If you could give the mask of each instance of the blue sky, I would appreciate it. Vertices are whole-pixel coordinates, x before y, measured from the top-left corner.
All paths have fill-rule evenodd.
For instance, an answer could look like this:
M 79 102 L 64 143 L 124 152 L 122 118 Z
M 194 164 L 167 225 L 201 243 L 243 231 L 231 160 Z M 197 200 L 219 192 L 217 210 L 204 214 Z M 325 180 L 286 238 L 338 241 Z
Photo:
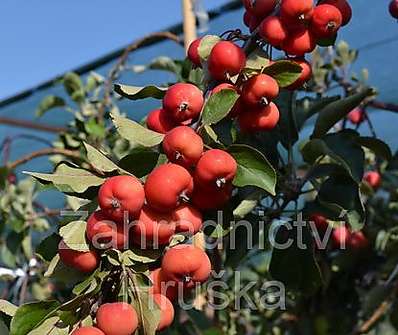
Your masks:
M 0 43 L 1 47 L 0 60 L 0 99 L 11 95 L 93 59 L 110 51 L 125 45 L 136 38 L 151 32 L 160 30 L 181 21 L 181 0 L 175 0 L 73 0 L 0 0 Z M 202 0 L 207 9 L 213 8 L 227 2 L 227 0 Z

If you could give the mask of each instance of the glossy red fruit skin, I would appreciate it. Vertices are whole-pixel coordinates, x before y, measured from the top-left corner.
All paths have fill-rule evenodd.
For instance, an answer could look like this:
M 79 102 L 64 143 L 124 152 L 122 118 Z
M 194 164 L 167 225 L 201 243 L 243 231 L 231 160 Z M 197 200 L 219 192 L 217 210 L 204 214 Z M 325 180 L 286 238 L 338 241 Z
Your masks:
M 296 58 L 294 59 L 288 59 L 292 61 L 293 61 L 299 65 L 301 66 L 302 70 L 300 77 L 292 84 L 287 87 L 286 88 L 286 89 L 291 90 L 295 90 L 300 88 L 307 82 L 311 79 L 312 75 L 312 68 L 311 64 L 306 61 L 305 59 L 301 58 Z
M 351 233 L 348 243 L 349 247 L 354 250 L 361 250 L 366 249 L 369 245 L 369 241 L 362 231 L 357 231 L 359 232 L 355 232 Z
M 126 215 L 131 219 L 138 216 L 145 200 L 145 196 L 144 189 L 140 181 L 136 177 L 130 176 L 116 176 L 107 179 L 98 192 L 98 202 L 105 215 L 115 222 L 123 222 Z
M 202 39 L 201 38 L 197 38 L 191 43 L 188 49 L 187 54 L 188 59 L 192 62 L 194 66 L 199 67 L 201 67 L 201 61 L 198 50 L 200 43 Z
M 134 308 L 130 305 L 126 303 L 122 302 L 118 302 L 114 303 L 109 303 L 101 305 L 96 313 L 97 327 L 101 329 L 106 335 L 130 335 L 134 333 L 138 326 L 138 317 L 136 312 Z
M 171 119 L 169 115 L 166 113 L 164 109 L 158 109 L 151 111 L 148 115 L 146 121 L 147 128 L 151 130 L 155 131 L 159 133 L 165 134 L 176 126 L 176 125 L 175 121 Z
M 161 294 L 166 296 L 169 300 L 174 301 L 178 298 L 179 290 L 179 283 L 181 287 L 181 293 L 183 293 L 182 286 L 183 285 L 178 282 L 167 279 L 163 273 L 161 268 L 157 268 L 159 269 L 153 270 L 150 274 L 150 278 L 152 282 L 152 285 L 149 290 L 149 293 L 154 294 Z
M 313 0 L 282 0 L 281 5 L 281 12 L 280 14 L 283 20 L 283 21 L 294 22 L 299 22 L 308 20 L 311 18 L 313 10 Z
M 172 119 L 179 123 L 194 119 L 198 117 L 202 109 L 204 103 L 203 92 L 199 88 L 194 85 L 187 83 L 178 83 L 169 87 L 163 99 L 163 108 L 170 117 Z
M 252 106 L 256 106 L 267 105 L 274 99 L 279 95 L 279 88 L 278 84 L 276 80 L 270 76 L 265 74 L 259 74 L 252 77 L 243 85 L 242 92 L 241 96 L 245 103 Z
M 317 230 L 320 234 L 324 234 L 325 233 L 329 226 L 327 219 L 323 215 L 315 213 L 310 216 L 310 221 L 313 221 Z
M 157 328 L 157 331 L 162 331 L 169 327 L 173 322 L 175 313 L 173 305 L 169 299 L 165 296 L 160 294 L 155 294 L 151 297 L 153 297 L 154 301 L 159 307 L 161 311 L 161 316 L 159 324 Z
M 347 0 L 324 0 L 319 3 L 321 4 L 327 4 L 335 6 L 341 12 L 342 16 L 342 26 L 343 26 L 347 25 L 350 21 L 352 16 L 352 9 Z
M 155 247 L 166 245 L 168 244 L 170 239 L 175 234 L 175 224 L 170 213 L 161 213 L 154 210 L 148 206 L 144 206 L 138 219 L 134 221 L 134 223 L 131 228 L 131 237 L 134 244 L 139 245 L 143 249 L 154 246 Z
M 236 92 L 238 92 L 238 89 L 234 85 L 227 83 L 221 83 L 212 89 L 211 94 L 216 94 L 224 90 L 232 90 Z
M 185 126 L 179 126 L 168 132 L 164 138 L 162 145 L 165 153 L 170 162 L 178 164 L 188 169 L 196 165 L 202 154 L 204 145 L 202 139 L 194 130 L 189 127 Z
M 392 0 L 389 5 L 389 11 L 392 17 L 397 18 L 398 18 L 398 1 L 396 0 Z
M 125 228 L 123 223 L 117 223 L 109 219 L 101 209 L 91 214 L 87 222 L 86 233 L 87 238 L 96 249 L 102 249 L 101 244 L 105 244 L 117 249 L 122 250 L 128 247 L 128 232 L 125 232 Z
M 281 47 L 287 54 L 292 55 L 299 56 L 303 56 L 307 53 L 311 52 L 315 49 L 316 45 L 316 39 L 311 32 L 307 29 L 302 29 L 291 33 L 286 40 L 282 43 Z
M 193 235 L 200 231 L 202 227 L 203 222 L 203 218 L 201 212 L 193 206 L 188 204 L 182 204 L 174 210 L 171 214 L 174 221 L 176 225 L 176 232 L 184 233 L 188 233 Z
M 242 49 L 238 46 L 231 42 L 227 41 L 220 41 L 215 45 L 210 53 L 208 60 L 208 69 L 211 76 L 215 79 L 221 81 L 227 80 L 228 78 L 238 74 L 244 67 L 246 63 L 246 57 Z
M 263 131 L 269 131 L 275 128 L 279 121 L 280 117 L 279 109 L 272 101 L 269 105 L 262 107 L 258 107 L 249 111 L 243 113 L 238 116 L 238 121 L 240 128 L 243 133 L 247 133 Z
M 283 41 L 287 38 L 288 32 L 284 26 L 280 17 L 276 16 L 270 16 L 265 19 L 261 22 L 259 29 L 259 36 L 273 46 L 279 47 Z
M 361 123 L 366 119 L 364 110 L 362 108 L 358 107 L 354 109 L 347 115 L 348 120 L 353 124 L 356 125 L 362 124 Z
M 182 198 L 190 196 L 193 190 L 193 180 L 189 172 L 181 166 L 176 164 L 168 163 L 159 166 L 152 171 L 146 179 L 145 187 L 145 193 L 148 205 L 161 212 L 170 212 L 179 206 L 182 200 Z
M 246 27 L 250 28 L 250 24 L 253 16 L 250 12 L 246 10 L 244 13 L 243 17 L 243 21 Z
M 193 288 L 197 284 L 203 283 L 209 278 L 211 270 L 211 264 L 208 256 L 204 251 L 194 246 L 185 244 L 183 245 L 180 244 L 166 251 L 162 261 L 162 271 L 166 278 L 183 283 L 184 288 Z
M 232 181 L 236 174 L 237 170 L 237 164 L 234 158 L 230 154 L 225 151 L 217 149 L 212 149 L 205 152 L 200 159 L 195 170 L 194 178 L 195 182 L 203 186 L 214 186 L 223 187 L 221 185 Z M 222 182 L 219 186 L 218 183 L 222 178 Z
M 195 185 L 194 191 L 192 195 L 192 202 L 196 208 L 202 211 L 208 211 L 221 209 L 227 204 L 231 197 L 232 193 L 233 187 L 231 183 L 226 183 L 221 189 L 216 186 L 207 186 Z
M 376 171 L 370 171 L 366 172 L 363 179 L 374 189 L 376 190 L 377 189 L 381 186 L 382 180 L 381 175 Z
M 320 38 L 329 38 L 334 36 L 342 25 L 342 16 L 340 11 L 334 6 L 326 4 L 322 4 L 315 7 L 312 18 L 310 28 L 312 33 L 316 36 Z
M 77 329 L 70 335 L 104 335 L 106 334 L 99 329 L 95 327 L 81 327 Z
M 87 252 L 82 252 L 70 249 L 62 239 L 59 244 L 58 249 L 60 259 L 65 265 L 84 273 L 89 273 L 93 271 L 98 267 L 100 259 L 97 253 L 91 250 Z
M 348 242 L 351 234 L 349 230 L 344 226 L 339 226 L 333 230 L 331 238 L 332 238 L 332 244 L 335 248 L 340 249 L 344 249 L 348 248 Z
M 272 13 L 275 8 L 277 4 L 277 0 L 243 0 L 243 3 L 247 11 L 248 11 L 253 15 L 262 19 L 263 18 L 267 16 L 271 13 Z

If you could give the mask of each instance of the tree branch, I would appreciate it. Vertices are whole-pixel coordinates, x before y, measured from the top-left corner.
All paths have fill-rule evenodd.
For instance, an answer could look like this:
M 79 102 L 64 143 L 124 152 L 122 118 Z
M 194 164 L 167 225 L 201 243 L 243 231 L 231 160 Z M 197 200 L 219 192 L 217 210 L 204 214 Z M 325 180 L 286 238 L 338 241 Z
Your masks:
M 104 86 L 104 98 L 102 106 L 99 109 L 99 119 L 102 119 L 105 107 L 110 103 L 110 99 L 112 90 L 112 86 L 114 81 L 127 61 L 129 54 L 134 51 L 140 48 L 145 46 L 150 43 L 157 40 L 170 40 L 175 42 L 181 46 L 180 38 L 176 35 L 170 32 L 157 32 L 148 35 L 142 38 L 131 43 L 125 50 L 121 56 L 118 61 L 110 71 L 107 79 Z
M 72 158 L 81 158 L 79 152 L 60 148 L 46 148 L 41 150 L 35 151 L 21 158 L 7 164 L 7 168 L 11 170 L 15 169 L 18 166 L 26 163 L 31 160 L 39 157 L 53 155 L 57 155 L 57 154 L 66 156 Z
M 4 124 L 23 128 L 31 129 L 48 132 L 57 133 L 64 132 L 68 129 L 62 127 L 58 127 L 54 126 L 41 124 L 29 121 L 3 117 L 0 117 L 0 124 Z

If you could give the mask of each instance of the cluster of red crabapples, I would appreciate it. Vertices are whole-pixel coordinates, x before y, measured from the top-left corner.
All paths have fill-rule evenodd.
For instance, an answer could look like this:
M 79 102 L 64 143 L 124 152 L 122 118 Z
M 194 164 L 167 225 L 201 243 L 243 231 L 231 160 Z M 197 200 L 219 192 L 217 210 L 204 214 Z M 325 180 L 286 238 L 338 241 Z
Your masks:
M 314 6 L 313 0 L 281 0 L 280 6 L 277 6 L 278 0 L 242 0 L 246 9 L 244 21 L 251 31 L 257 31 L 261 38 L 274 47 L 283 50 L 289 55 L 301 56 L 314 50 L 318 42 L 322 46 L 322 41 L 329 40 L 334 40 L 337 33 L 340 27 L 347 25 L 351 18 L 352 12 L 350 5 L 346 0 L 320 0 L 316 6 Z
M 222 208 L 230 199 L 233 187 L 232 183 L 237 171 L 237 164 L 234 158 L 225 151 L 217 149 L 204 150 L 203 140 L 194 130 L 182 123 L 195 117 L 196 109 L 200 109 L 203 101 L 196 105 L 195 99 L 203 100 L 202 94 L 181 94 L 180 87 L 198 90 L 195 86 L 188 84 L 176 84 L 169 89 L 164 99 L 164 110 L 175 114 L 176 119 L 180 120 L 181 124 L 174 127 L 165 134 L 162 144 L 162 148 L 168 159 L 168 163 L 157 166 L 147 177 L 144 184 L 134 176 L 117 176 L 107 179 L 100 188 L 98 194 L 99 209 L 89 217 L 86 229 L 86 236 L 92 247 L 87 253 L 70 249 L 63 240 L 59 246 L 59 255 L 63 263 L 80 271 L 90 273 L 99 266 L 99 255 L 102 250 L 111 248 L 125 250 L 131 245 L 135 248 L 148 249 L 167 247 L 175 233 L 193 235 L 200 231 L 203 225 L 202 212 Z M 171 324 L 174 315 L 172 301 L 208 279 L 211 271 L 211 264 L 206 252 L 190 244 L 181 244 L 170 248 L 165 252 L 161 262 L 161 267 L 151 272 L 152 286 L 150 290 L 155 301 L 159 303 L 162 315 L 158 330 L 162 330 Z M 108 335 L 116 333 L 106 329 L 97 312 L 97 327 Z M 120 331 L 117 334 L 128 335 L 137 324 L 134 320 L 130 325 L 129 332 Z M 108 309 L 126 307 L 118 303 L 105 305 Z M 99 312 L 106 307 L 100 306 Z M 114 328 L 117 324 L 112 323 Z

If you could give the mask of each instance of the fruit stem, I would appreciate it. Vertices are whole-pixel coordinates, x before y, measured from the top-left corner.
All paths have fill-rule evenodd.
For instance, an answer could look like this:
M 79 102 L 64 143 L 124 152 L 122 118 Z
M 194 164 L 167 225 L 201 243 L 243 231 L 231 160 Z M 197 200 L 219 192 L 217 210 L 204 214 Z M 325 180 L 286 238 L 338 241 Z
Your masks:
M 120 208 L 121 207 L 120 203 L 117 199 L 113 198 L 111 202 L 112 207 L 116 209 L 116 208 Z

